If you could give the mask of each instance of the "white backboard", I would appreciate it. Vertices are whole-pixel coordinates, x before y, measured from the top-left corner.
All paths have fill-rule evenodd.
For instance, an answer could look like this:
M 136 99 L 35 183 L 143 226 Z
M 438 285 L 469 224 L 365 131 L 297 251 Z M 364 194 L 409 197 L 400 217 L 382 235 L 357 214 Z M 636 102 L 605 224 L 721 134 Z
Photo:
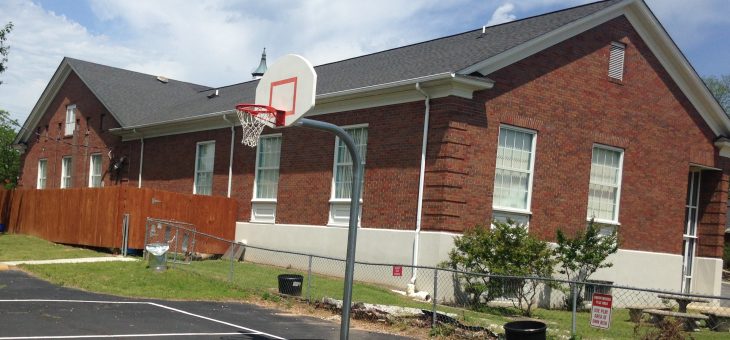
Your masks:
M 274 62 L 267 70 L 259 81 L 256 91 L 255 104 L 266 105 L 285 112 L 284 124 L 278 127 L 289 126 L 314 107 L 315 102 L 317 75 L 311 63 L 299 55 L 290 54 L 282 57 Z M 266 121 L 266 126 L 277 127 L 274 122 Z

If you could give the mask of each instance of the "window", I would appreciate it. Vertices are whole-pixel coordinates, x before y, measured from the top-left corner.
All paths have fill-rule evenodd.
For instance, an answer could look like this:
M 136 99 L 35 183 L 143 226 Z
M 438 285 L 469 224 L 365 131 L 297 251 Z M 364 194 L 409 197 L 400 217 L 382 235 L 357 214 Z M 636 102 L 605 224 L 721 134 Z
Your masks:
M 609 59 L 609 65 L 608 74 L 610 78 L 615 79 L 621 81 L 623 77 L 624 69 L 624 65 L 625 51 L 626 45 L 622 43 L 618 42 L 612 42 L 610 46 Z
M 281 144 L 281 135 L 270 135 L 260 137 L 258 144 L 257 151 L 256 167 L 254 191 L 254 198 L 252 201 L 252 210 L 251 221 L 256 222 L 275 223 L 276 202 L 278 186 Z
M 598 222 L 618 224 L 620 188 L 622 172 L 623 150 L 599 145 L 593 147 L 589 187 L 588 210 L 588 219 L 594 219 Z
M 102 187 L 102 154 L 92 154 L 90 160 L 89 187 Z
M 353 170 L 352 161 L 348 150 L 344 142 L 336 137 L 336 143 L 334 159 L 333 192 L 332 190 L 330 213 L 330 224 L 339 225 L 347 225 L 349 221 L 349 206 L 352 193 Z M 363 168 L 366 162 L 366 155 L 368 131 L 366 126 L 357 126 L 344 129 L 353 137 L 358 152 L 362 160 Z
M 507 126 L 500 127 L 496 161 L 493 208 L 497 210 L 516 212 L 529 213 L 530 209 L 532 178 L 534 166 L 535 140 L 536 135 L 533 131 Z
M 67 137 L 68 136 L 72 135 L 75 129 L 76 120 L 75 115 L 75 113 L 76 105 L 69 105 L 66 110 L 65 129 L 64 133 Z
M 70 156 L 62 157 L 61 178 L 61 188 L 70 188 L 71 186 L 72 163 L 72 159 Z
M 37 189 L 42 189 L 46 188 L 47 178 L 47 159 L 40 159 L 38 163 L 38 170 L 37 185 Z
M 255 194 L 255 198 L 260 199 L 276 199 L 277 195 L 279 171 L 279 167 L 281 143 L 281 137 L 277 135 L 275 136 L 261 136 L 257 150 Z
M 206 142 L 199 142 L 197 145 L 194 186 L 193 194 L 208 195 L 212 195 L 212 183 L 215 148 L 215 141 L 208 141 Z

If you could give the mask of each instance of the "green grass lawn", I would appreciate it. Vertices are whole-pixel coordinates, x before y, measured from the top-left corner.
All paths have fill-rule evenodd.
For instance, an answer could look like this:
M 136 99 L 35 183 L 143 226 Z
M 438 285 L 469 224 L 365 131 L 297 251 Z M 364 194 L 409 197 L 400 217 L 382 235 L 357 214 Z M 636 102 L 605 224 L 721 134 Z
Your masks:
M 13 234 L 0 234 L 0 261 L 38 260 L 61 259 L 91 257 L 107 256 L 109 254 L 100 253 L 87 249 L 71 247 L 53 243 L 42 239 L 27 235 Z
M 117 262 L 43 265 L 22 265 L 24 269 L 48 281 L 65 286 L 78 288 L 90 291 L 130 297 L 189 300 L 240 301 L 252 301 L 258 299 L 280 301 L 279 296 L 275 294 L 277 287 L 277 275 L 285 273 L 304 275 L 303 296 L 310 295 L 312 299 L 317 300 L 325 296 L 341 299 L 343 288 L 343 279 L 313 274 L 311 285 L 311 293 L 307 293 L 306 273 L 289 269 L 249 263 L 233 263 L 233 281 L 229 281 L 231 270 L 231 262 L 219 260 L 203 261 L 195 261 L 188 265 L 169 263 L 170 269 L 162 273 L 155 273 L 143 262 Z M 610 331 L 589 327 L 589 312 L 578 313 L 577 331 L 582 339 L 634 339 L 634 324 L 629 321 L 628 310 L 614 308 Z M 431 303 L 418 302 L 373 284 L 355 283 L 353 290 L 353 301 L 428 309 L 432 307 Z M 480 312 L 445 306 L 438 306 L 438 311 L 456 314 L 463 323 L 470 325 L 501 325 L 513 319 L 517 312 L 511 308 L 486 308 Z M 548 337 L 557 339 L 569 337 L 571 327 L 571 315 L 570 311 L 537 309 L 534 316 L 548 323 Z M 5 255 L 16 259 L 15 250 L 9 251 L 3 244 L 10 243 L 24 252 L 26 247 L 33 247 L 36 252 L 27 252 L 23 257 L 32 258 L 34 253 L 51 254 L 58 247 L 63 254 L 67 247 L 59 246 L 35 238 L 19 237 L 19 242 L 9 242 L 14 235 L 2 235 L 0 239 L 0 247 Z M 728 335 L 703 329 L 691 335 L 696 339 L 725 339 Z M 23 242 L 34 242 L 23 247 L 17 246 Z M 82 250 L 86 254 L 96 255 L 96 253 Z M 283 301 L 288 304 L 293 302 Z

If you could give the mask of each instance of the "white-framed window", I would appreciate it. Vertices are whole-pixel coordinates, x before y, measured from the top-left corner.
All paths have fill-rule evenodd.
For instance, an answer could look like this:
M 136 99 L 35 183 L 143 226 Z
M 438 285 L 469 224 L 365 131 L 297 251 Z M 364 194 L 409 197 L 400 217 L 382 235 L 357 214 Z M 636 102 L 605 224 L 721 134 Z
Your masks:
M 65 124 L 64 135 L 67 136 L 73 135 L 75 128 L 76 119 L 75 115 L 76 105 L 67 105 L 66 111 Z
M 47 180 L 47 159 L 40 159 L 38 163 L 37 189 L 42 189 L 46 188 Z
M 336 137 L 334 157 L 334 163 L 332 185 L 332 191 L 330 201 L 330 213 L 329 224 L 334 225 L 348 225 L 349 221 L 349 212 L 352 192 L 351 192 L 353 177 L 353 166 L 352 159 L 345 144 L 340 138 Z M 358 125 L 343 128 L 353 137 L 358 152 L 362 160 L 363 170 L 366 163 L 366 157 L 368 133 L 368 125 Z M 364 185 L 361 193 L 360 202 L 362 202 L 362 194 L 364 191 Z M 364 182 L 364 172 L 363 174 L 363 184 Z
M 215 141 L 206 141 L 204 142 L 198 142 L 196 146 L 196 155 L 195 172 L 193 193 L 203 195 L 212 195 L 212 184 L 215 149 Z
M 251 221 L 256 222 L 274 223 L 275 219 L 279 174 L 281 147 L 282 138 L 280 134 L 260 136 L 257 148 L 256 169 L 253 195 Z
M 622 177 L 623 149 L 594 144 L 592 154 L 589 188 L 587 219 L 593 219 L 601 223 L 618 224 L 620 192 Z
M 72 184 L 71 182 L 72 178 L 72 156 L 66 156 L 62 158 L 61 173 L 61 179 L 60 188 L 70 188 Z
M 92 154 L 90 158 L 89 177 L 89 187 L 102 187 L 103 183 L 102 182 L 102 154 Z
M 624 72 L 624 64 L 626 44 L 618 42 L 611 42 L 610 46 L 609 57 L 609 64 L 608 75 L 609 77 L 617 80 L 622 81 L 623 76 Z
M 505 125 L 500 126 L 497 150 L 494 184 L 493 207 L 496 219 L 508 218 L 525 223 L 530 212 L 536 141 L 536 131 Z M 499 214 L 510 213 L 504 216 Z

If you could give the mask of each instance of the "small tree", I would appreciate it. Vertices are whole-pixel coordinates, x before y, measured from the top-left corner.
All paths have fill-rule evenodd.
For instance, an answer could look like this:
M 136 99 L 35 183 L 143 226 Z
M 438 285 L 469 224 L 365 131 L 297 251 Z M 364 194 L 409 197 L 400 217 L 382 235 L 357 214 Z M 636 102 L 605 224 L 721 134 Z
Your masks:
M 609 255 L 616 253 L 618 249 L 618 241 L 617 232 L 615 231 L 608 235 L 601 235 L 599 227 L 591 219 L 585 232 L 580 231 L 572 238 L 567 237 L 562 230 L 558 229 L 557 234 L 557 248 L 555 249 L 556 259 L 559 264 L 559 273 L 565 275 L 568 280 L 572 281 L 583 282 L 599 269 L 612 267 L 613 264 L 605 261 Z M 581 283 L 576 291 L 579 298 L 583 286 Z M 569 298 L 572 302 L 572 289 Z
M 15 127 L 18 126 L 18 122 L 10 118 L 10 114 L 6 111 L 0 109 L 0 188 L 11 189 L 17 185 L 17 178 L 19 174 L 20 166 L 20 153 L 12 147 L 13 141 L 16 134 Z
M 523 277 L 528 276 L 551 277 L 555 263 L 548 243 L 534 237 L 529 234 L 526 227 L 512 222 L 504 223 L 494 221 L 493 228 L 480 226 L 467 230 L 462 237 L 455 237 L 455 248 L 450 252 L 448 261 L 444 265 L 455 270 L 497 276 L 481 276 L 457 273 L 456 278 L 464 284 L 464 291 L 471 296 L 472 307 L 478 306 L 506 293 L 514 296 L 513 305 L 521 311 L 523 315 L 530 316 L 533 308 L 540 281 L 532 279 L 514 278 L 506 278 L 500 276 L 514 276 Z

